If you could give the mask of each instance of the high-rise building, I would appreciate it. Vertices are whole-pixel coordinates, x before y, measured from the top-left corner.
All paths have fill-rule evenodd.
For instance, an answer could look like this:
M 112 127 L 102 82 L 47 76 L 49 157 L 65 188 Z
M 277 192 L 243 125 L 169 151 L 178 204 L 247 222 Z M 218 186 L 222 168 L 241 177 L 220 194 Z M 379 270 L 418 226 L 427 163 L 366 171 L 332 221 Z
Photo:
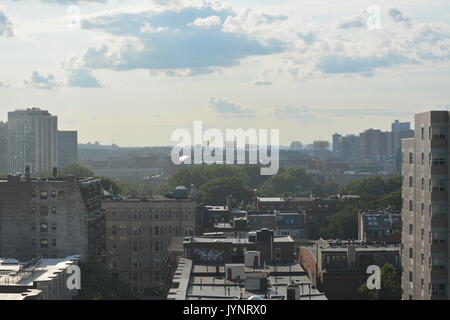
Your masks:
M 70 165 L 77 164 L 78 162 L 78 148 L 77 131 L 58 131 L 57 135 L 58 143 L 58 168 L 64 168 Z
M 0 173 L 6 173 L 8 170 L 8 164 L 7 166 L 8 160 L 8 154 L 7 149 L 8 151 L 7 144 L 7 124 L 3 122 L 0 121 Z
M 56 167 L 58 163 L 57 154 L 57 117 L 52 115 L 47 111 L 36 108 L 29 108 L 25 110 L 17 110 L 12 112 L 8 112 L 8 171 L 11 173 L 24 172 L 26 164 L 30 166 L 31 172 L 51 171 L 53 167 Z
M 403 180 L 402 193 L 403 203 L 402 256 L 403 274 L 402 279 L 403 299 L 449 299 L 448 287 L 450 278 L 449 267 L 449 219 L 448 214 L 449 210 L 448 165 L 450 112 L 445 111 L 432 111 L 415 115 L 415 137 L 402 140 L 402 168 Z

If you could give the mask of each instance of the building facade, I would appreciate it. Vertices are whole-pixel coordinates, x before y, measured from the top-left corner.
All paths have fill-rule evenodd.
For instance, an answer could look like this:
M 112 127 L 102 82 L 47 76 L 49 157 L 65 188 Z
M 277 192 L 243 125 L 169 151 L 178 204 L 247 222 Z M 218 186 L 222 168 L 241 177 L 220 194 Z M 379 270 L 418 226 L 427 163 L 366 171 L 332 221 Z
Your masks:
M 191 199 L 172 199 L 164 197 L 146 199 L 129 199 L 118 201 L 103 201 L 106 215 L 106 262 L 109 269 L 122 282 L 128 286 L 133 294 L 142 298 L 160 296 L 167 272 L 166 267 L 166 261 L 168 257 L 168 250 L 173 238 L 177 237 L 192 236 L 196 234 L 199 210 L 197 204 Z
M 48 111 L 37 108 L 31 108 L 24 110 L 17 110 L 12 112 L 8 112 L 8 169 L 9 173 L 24 173 L 26 165 L 29 165 L 32 173 L 36 172 L 49 171 L 58 164 L 57 143 L 57 117 L 51 115 Z
M 448 210 L 448 179 L 449 125 L 450 113 L 446 111 L 432 111 L 415 115 L 415 137 L 402 140 L 402 163 L 403 185 L 402 189 L 403 207 L 402 213 L 403 219 L 402 242 L 403 249 L 402 253 L 403 273 L 402 283 L 403 293 L 403 299 L 425 300 L 432 299 L 449 299 L 448 286 L 449 282 L 448 261 L 449 257 Z
M 22 261 L 28 261 L 35 257 L 58 258 L 75 255 L 80 255 L 82 260 L 91 260 L 102 261 L 104 246 L 104 216 L 101 210 L 101 180 L 86 179 L 78 180 L 74 178 L 22 179 L 18 176 L 8 176 L 8 180 L 0 180 L 0 257 L 13 258 Z
M 3 122 L 0 121 L 0 174 L 3 173 L 7 173 L 8 169 L 8 147 L 7 124 Z

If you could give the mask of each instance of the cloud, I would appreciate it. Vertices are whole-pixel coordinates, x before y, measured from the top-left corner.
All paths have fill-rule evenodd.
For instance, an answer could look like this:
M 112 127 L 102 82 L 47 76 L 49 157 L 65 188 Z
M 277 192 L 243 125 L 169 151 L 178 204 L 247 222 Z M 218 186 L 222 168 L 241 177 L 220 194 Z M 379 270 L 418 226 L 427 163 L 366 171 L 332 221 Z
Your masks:
M 271 86 L 272 84 L 272 82 L 268 81 L 255 81 L 254 80 L 253 85 L 258 86 Z
M 323 72 L 329 74 L 333 74 L 358 73 L 364 76 L 373 76 L 376 68 L 386 68 L 401 64 L 417 63 L 403 56 L 394 54 L 385 54 L 387 55 L 373 56 L 366 56 L 358 57 L 342 55 L 330 55 L 321 57 L 317 64 L 317 68 Z
M 201 4 L 184 4 L 179 7 L 132 9 L 122 9 L 85 17 L 82 22 L 82 27 L 86 30 L 103 32 L 114 37 L 118 44 L 116 46 L 106 43 L 97 48 L 89 48 L 82 58 L 84 67 L 95 69 L 108 69 L 123 71 L 139 69 L 154 70 L 179 70 L 190 69 L 193 74 L 213 68 L 223 68 L 232 67 L 240 64 L 241 60 L 251 56 L 261 56 L 275 54 L 285 50 L 283 43 L 276 39 L 258 39 L 251 34 L 239 31 L 226 31 L 222 22 L 237 14 L 227 6 L 214 3 L 202 2 Z
M 305 106 L 301 107 L 292 106 L 290 105 L 286 105 L 288 106 L 284 106 L 276 108 L 274 112 L 275 116 L 280 119 L 281 119 L 304 120 L 314 118 L 314 115 L 310 112 L 309 108 Z
M 250 108 L 246 108 L 238 104 L 219 99 L 210 96 L 209 105 L 210 109 L 223 117 L 228 118 L 255 118 L 255 110 Z
M 363 18 L 364 17 L 357 15 L 359 16 L 353 16 L 344 18 L 337 22 L 336 27 L 336 28 L 341 29 L 361 28 L 366 26 L 365 22 Z
M 411 24 L 411 18 L 407 16 L 396 8 L 391 8 L 390 10 L 389 8 L 388 14 L 392 20 L 396 22 L 403 23 L 408 26 L 412 25 Z
M 92 74 L 92 71 L 83 67 L 79 67 L 81 68 L 70 69 L 68 75 L 67 86 L 71 87 L 90 88 L 99 88 L 103 87 L 99 82 L 97 78 Z
M 0 36 L 12 37 L 13 35 L 13 25 L 9 17 L 5 14 L 4 10 L 0 7 Z
M 30 87 L 40 89 L 53 90 L 57 89 L 61 86 L 60 85 L 56 80 L 54 75 L 50 73 L 46 75 L 42 75 L 37 71 L 33 71 L 28 80 L 25 80 L 24 84 L 26 87 Z
M 208 28 L 220 26 L 221 24 L 221 18 L 218 16 L 209 16 L 211 17 L 203 18 L 196 18 L 194 21 L 194 22 L 188 24 L 188 26 L 192 26 Z

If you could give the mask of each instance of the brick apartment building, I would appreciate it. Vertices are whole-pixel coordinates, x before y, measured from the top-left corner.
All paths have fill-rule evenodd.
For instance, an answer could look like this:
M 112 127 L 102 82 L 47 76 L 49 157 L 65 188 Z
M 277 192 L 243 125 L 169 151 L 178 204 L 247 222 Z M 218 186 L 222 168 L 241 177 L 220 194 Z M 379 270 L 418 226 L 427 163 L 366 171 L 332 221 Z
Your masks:
M 167 270 L 168 250 L 173 238 L 192 236 L 196 234 L 198 218 L 201 208 L 190 198 L 178 198 L 154 197 L 143 199 L 107 200 L 102 202 L 106 216 L 106 262 L 109 269 L 125 284 L 129 287 L 132 293 L 141 298 L 158 297 L 163 294 L 163 286 L 166 280 Z
M 401 213 L 394 213 L 386 210 L 384 211 L 373 211 L 359 212 L 358 217 L 358 240 L 365 242 L 376 242 L 397 243 L 401 243 L 402 221 L 402 217 Z
M 385 263 L 391 264 L 400 271 L 401 269 L 400 260 L 400 245 L 374 245 L 357 242 L 342 242 L 318 240 L 309 246 L 301 247 L 299 255 L 300 263 L 307 272 L 312 282 L 319 290 L 324 292 L 328 299 L 333 300 L 344 300 L 359 299 L 358 293 L 358 289 L 366 282 L 369 275 L 366 273 L 368 265 L 376 265 L 381 268 Z
M 5 180 L 0 180 L 0 257 L 16 259 L 20 261 L 28 261 L 35 257 L 54 258 L 61 258 L 74 255 L 81 255 L 81 260 L 90 260 L 103 261 L 104 255 L 104 215 L 101 209 L 102 181 L 98 179 L 78 179 L 74 177 L 39 179 L 23 178 L 11 175 Z

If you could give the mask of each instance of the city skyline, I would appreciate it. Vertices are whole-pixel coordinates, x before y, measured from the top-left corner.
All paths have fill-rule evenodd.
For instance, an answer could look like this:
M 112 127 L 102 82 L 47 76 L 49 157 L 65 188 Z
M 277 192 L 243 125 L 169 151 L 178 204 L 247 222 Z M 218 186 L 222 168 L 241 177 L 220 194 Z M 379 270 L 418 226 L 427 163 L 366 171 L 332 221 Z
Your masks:
M 109 1 L 93 4 L 88 1 L 3 1 L 0 7 L 0 61 L 3 71 L 0 77 L 0 120 L 7 121 L 7 111 L 38 107 L 58 116 L 60 120 L 60 130 L 78 130 L 80 143 L 99 141 L 107 145 L 114 143 L 123 146 L 173 145 L 169 137 L 174 129 L 182 128 L 191 129 L 195 120 L 203 120 L 207 126 L 223 130 L 227 128 L 280 128 L 280 144 L 288 146 L 292 140 L 305 144 L 318 140 L 330 140 L 335 131 L 345 135 L 371 128 L 387 131 L 395 119 L 412 122 L 414 114 L 430 110 L 447 109 L 450 96 L 446 87 L 450 79 L 448 44 L 450 40 L 448 20 L 448 4 L 443 1 L 430 1 L 425 5 L 418 1 L 379 1 L 375 3 L 364 1 L 345 1 L 339 5 L 321 1 L 229 1 L 227 6 L 224 2 L 158 1 Z M 381 11 L 381 30 L 371 30 L 366 23 L 370 16 L 366 9 L 375 4 Z M 78 7 L 81 15 L 81 30 L 74 30 L 74 24 L 68 24 L 77 12 Z

